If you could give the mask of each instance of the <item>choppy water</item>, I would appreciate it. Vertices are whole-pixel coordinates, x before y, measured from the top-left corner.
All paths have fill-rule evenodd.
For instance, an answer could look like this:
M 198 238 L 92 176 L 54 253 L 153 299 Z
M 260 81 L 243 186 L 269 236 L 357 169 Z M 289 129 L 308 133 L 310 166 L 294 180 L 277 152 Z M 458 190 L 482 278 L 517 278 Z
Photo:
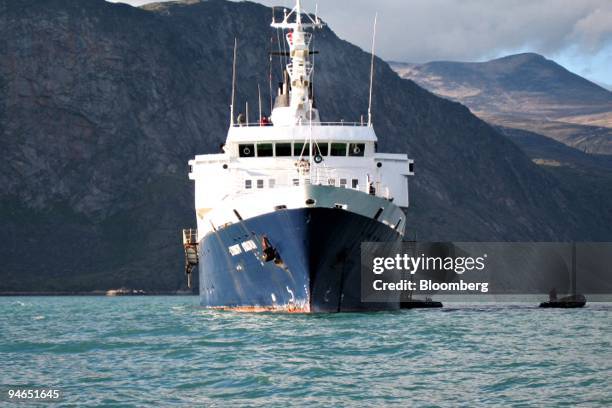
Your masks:
M 0 299 L 0 381 L 4 389 L 8 385 L 57 387 L 63 391 L 63 404 L 151 405 L 272 406 L 290 405 L 351 406 L 393 405 L 402 406 L 439 405 L 565 405 L 612 406 L 612 304 L 591 304 L 582 310 L 545 310 L 522 305 L 451 305 L 441 310 L 419 310 L 385 313 L 317 315 L 255 314 L 208 311 L 197 307 L 197 297 L 6 297 Z

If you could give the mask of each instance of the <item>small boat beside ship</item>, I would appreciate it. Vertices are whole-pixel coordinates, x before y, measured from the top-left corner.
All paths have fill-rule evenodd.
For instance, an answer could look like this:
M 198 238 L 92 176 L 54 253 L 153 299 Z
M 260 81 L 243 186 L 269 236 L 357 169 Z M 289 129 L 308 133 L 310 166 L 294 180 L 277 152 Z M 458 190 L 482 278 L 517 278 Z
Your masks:
M 575 241 L 572 245 L 571 272 L 570 281 L 572 294 L 561 298 L 557 298 L 557 293 L 555 288 L 551 289 L 549 296 L 549 301 L 541 302 L 539 308 L 580 308 L 586 306 L 586 296 L 577 293 L 576 274 L 576 245 Z

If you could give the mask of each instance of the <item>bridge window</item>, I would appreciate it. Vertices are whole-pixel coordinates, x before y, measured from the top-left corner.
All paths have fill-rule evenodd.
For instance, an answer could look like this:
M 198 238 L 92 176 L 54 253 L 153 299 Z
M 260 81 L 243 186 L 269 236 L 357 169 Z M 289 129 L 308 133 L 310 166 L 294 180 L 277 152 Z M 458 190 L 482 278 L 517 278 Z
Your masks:
M 361 143 L 351 143 L 349 146 L 349 156 L 364 156 L 365 146 L 365 144 Z
M 331 151 L 330 149 L 331 156 L 346 156 L 346 144 L 344 143 L 331 143 Z
M 258 143 L 257 146 L 257 156 L 260 157 L 272 157 L 273 155 L 273 145 L 270 143 Z
M 348 179 L 341 178 L 340 181 L 340 187 L 345 188 L 346 188 L 347 180 Z
M 252 187 L 252 180 L 247 179 L 246 181 L 245 179 L 245 189 L 251 189 Z
M 295 186 L 299 186 L 299 179 L 293 179 L 292 182 L 293 180 L 293 185 Z
M 335 186 L 335 179 L 333 178 L 329 178 L 328 181 L 328 185 L 333 186 Z
M 352 188 L 357 189 L 358 187 L 358 181 L 359 183 L 358 179 L 352 179 Z
M 309 144 L 301 143 L 294 143 L 294 151 L 293 155 L 296 156 L 305 156 L 305 157 L 309 156 Z
M 274 188 L 275 184 L 275 179 L 269 179 L 269 188 Z
M 328 148 L 329 146 L 327 142 L 322 142 L 324 143 L 316 143 L 314 146 L 314 155 L 327 156 L 328 154 Z
M 262 189 L 264 186 L 264 180 L 262 179 L 258 179 L 257 182 L 257 187 L 258 189 Z
M 239 147 L 239 156 L 242 157 L 254 157 L 255 155 L 255 151 L 254 144 L 240 144 Z
M 291 144 L 292 143 L 277 143 L 275 146 L 276 152 L 276 156 L 281 157 L 287 157 L 292 155 Z

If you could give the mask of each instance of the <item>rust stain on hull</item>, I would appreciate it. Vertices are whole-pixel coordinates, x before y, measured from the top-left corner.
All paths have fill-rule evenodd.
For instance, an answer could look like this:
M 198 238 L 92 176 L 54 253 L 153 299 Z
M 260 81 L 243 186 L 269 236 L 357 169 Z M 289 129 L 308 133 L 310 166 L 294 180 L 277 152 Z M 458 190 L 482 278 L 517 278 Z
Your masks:
M 291 305 L 260 306 L 256 305 L 238 306 L 211 306 L 206 308 L 217 310 L 251 313 L 273 312 L 284 313 L 310 313 L 310 307 L 308 304 L 304 305 L 297 305 L 293 304 Z

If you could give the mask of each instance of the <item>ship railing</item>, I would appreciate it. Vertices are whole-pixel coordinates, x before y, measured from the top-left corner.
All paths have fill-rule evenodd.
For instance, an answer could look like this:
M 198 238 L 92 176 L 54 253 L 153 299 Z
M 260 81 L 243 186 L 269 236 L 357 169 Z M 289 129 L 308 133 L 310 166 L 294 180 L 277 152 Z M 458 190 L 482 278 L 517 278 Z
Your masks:
M 312 125 L 313 127 L 320 126 L 344 126 L 363 127 L 368 126 L 367 122 L 361 121 L 357 122 L 349 121 L 339 121 L 335 122 L 313 122 Z M 233 127 L 264 127 L 268 126 L 279 127 L 309 126 L 310 126 L 310 122 L 306 121 L 300 123 L 289 125 L 274 125 L 269 123 L 265 123 L 252 122 L 240 124 L 234 122 Z
M 306 62 L 302 64 L 297 64 L 291 63 L 287 64 L 287 70 L 292 78 L 295 76 L 294 67 L 299 74 L 299 71 L 301 68 L 304 72 L 304 76 L 307 78 L 310 78 L 312 70 L 312 66 L 310 62 Z
M 183 229 L 183 244 L 186 245 L 193 245 L 198 243 L 198 234 L 197 229 Z

